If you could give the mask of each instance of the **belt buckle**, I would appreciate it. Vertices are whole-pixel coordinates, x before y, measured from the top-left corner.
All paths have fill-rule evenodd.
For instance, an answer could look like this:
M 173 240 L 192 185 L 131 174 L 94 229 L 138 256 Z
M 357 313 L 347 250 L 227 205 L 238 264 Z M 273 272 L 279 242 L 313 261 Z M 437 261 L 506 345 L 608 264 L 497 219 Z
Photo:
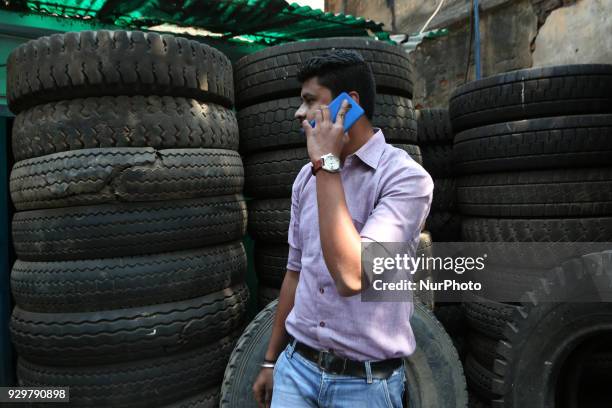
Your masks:
M 346 370 L 347 359 L 342 358 L 343 363 L 342 370 L 338 372 L 338 371 L 335 372 L 330 369 L 330 363 L 334 357 L 332 353 L 326 350 L 323 350 L 318 353 L 317 363 L 320 368 L 325 371 L 337 374 L 343 374 Z

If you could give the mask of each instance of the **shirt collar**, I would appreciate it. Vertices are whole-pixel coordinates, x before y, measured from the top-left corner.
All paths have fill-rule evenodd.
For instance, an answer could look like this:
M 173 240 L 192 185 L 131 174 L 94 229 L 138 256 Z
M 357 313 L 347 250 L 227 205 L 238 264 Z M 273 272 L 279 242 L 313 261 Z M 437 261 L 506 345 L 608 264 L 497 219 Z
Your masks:
M 380 128 L 374 127 L 375 134 L 363 145 L 355 152 L 349 156 L 356 155 L 362 161 L 366 164 L 374 169 L 377 169 L 378 165 L 386 144 L 384 136 L 382 131 Z

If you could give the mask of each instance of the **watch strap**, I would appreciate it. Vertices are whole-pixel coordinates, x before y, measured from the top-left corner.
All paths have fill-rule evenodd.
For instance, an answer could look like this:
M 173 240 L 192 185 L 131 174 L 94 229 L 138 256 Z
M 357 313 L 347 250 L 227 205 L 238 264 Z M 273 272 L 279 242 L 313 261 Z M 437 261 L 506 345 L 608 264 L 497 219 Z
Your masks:
M 317 172 L 322 169 L 323 162 L 320 158 L 313 163 L 312 164 L 311 170 L 313 175 L 316 175 Z

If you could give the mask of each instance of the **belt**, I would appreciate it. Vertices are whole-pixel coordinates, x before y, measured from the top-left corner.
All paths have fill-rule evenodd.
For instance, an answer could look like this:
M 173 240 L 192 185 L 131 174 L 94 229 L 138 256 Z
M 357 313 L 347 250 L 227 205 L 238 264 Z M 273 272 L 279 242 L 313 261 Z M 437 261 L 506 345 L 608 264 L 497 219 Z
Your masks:
M 316 364 L 322 370 L 329 373 L 340 375 L 344 375 L 367 378 L 366 366 L 365 362 L 361 362 L 341 357 L 325 350 L 320 351 L 302 343 L 295 341 L 295 351 L 308 360 Z M 403 362 L 402 358 L 393 358 L 391 359 L 370 362 L 371 374 L 373 378 L 387 378 L 397 369 L 402 366 Z M 290 343 L 294 341 L 293 336 L 289 335 Z

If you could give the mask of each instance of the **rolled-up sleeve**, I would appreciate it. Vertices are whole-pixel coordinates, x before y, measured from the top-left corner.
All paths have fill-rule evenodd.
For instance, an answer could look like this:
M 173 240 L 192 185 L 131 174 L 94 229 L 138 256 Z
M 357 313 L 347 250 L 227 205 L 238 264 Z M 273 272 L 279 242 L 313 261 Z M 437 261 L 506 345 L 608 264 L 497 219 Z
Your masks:
M 300 240 L 299 229 L 299 197 L 301 181 L 301 173 L 299 173 L 295 180 L 292 187 L 291 206 L 290 215 L 290 222 L 288 232 L 288 241 L 289 247 L 287 269 L 298 272 L 301 272 L 301 254 L 302 244 Z
M 380 197 L 360 233 L 363 242 L 412 242 L 419 234 L 426 218 L 429 213 L 433 195 L 433 181 L 430 175 L 422 168 L 408 167 L 401 167 L 396 169 L 390 174 L 386 175 L 381 190 Z

